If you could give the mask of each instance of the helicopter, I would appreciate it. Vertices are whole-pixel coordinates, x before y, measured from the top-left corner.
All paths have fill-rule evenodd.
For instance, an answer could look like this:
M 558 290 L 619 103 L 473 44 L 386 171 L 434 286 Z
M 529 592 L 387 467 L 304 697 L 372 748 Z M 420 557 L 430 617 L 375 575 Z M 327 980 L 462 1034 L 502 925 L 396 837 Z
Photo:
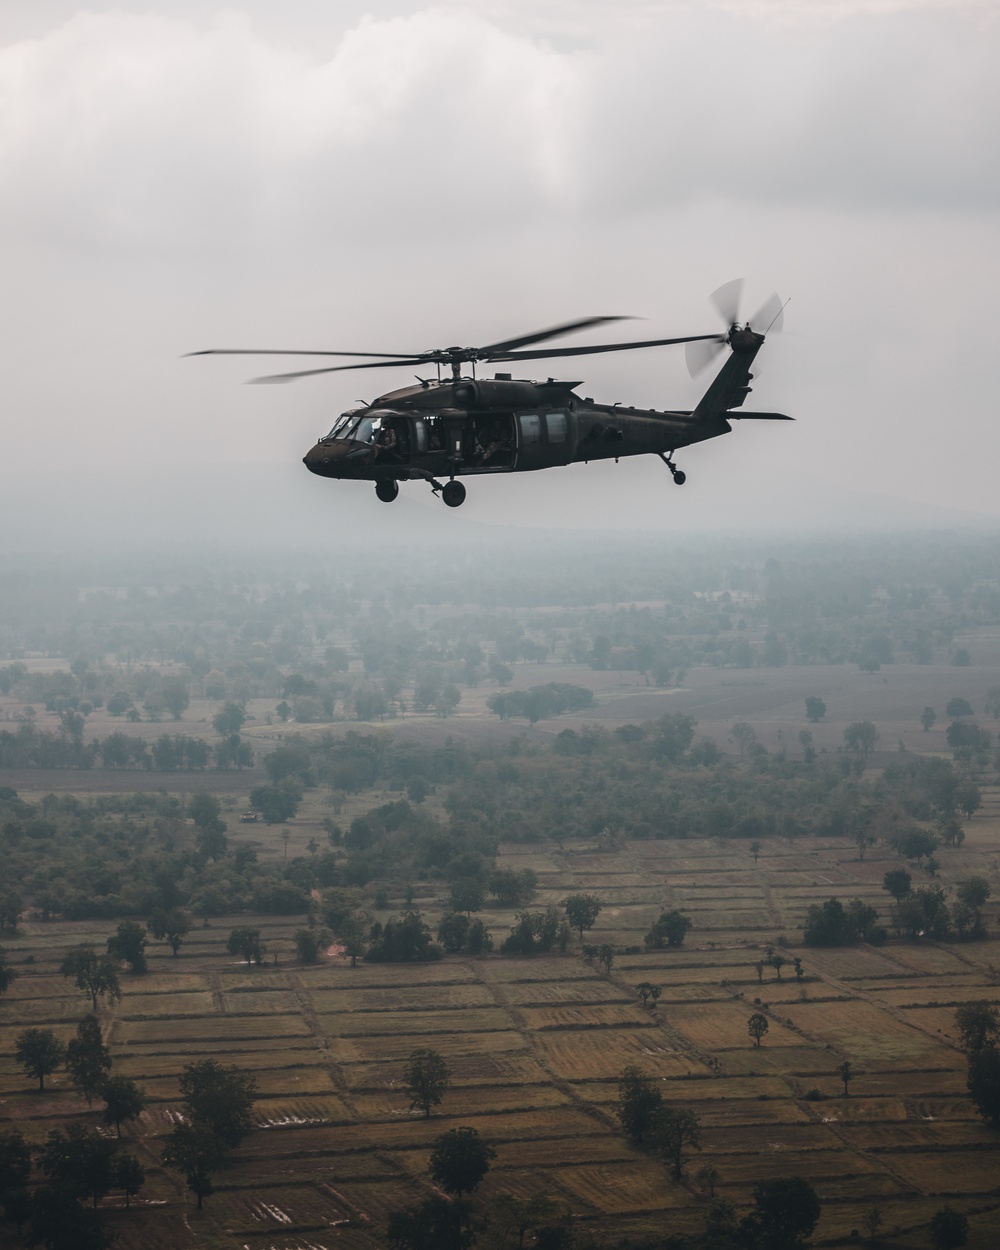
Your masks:
M 679 449 L 729 433 L 733 420 L 793 420 L 780 412 L 738 412 L 751 389 L 751 366 L 768 333 L 781 328 L 784 304 L 774 294 L 752 319 L 740 324 L 741 278 L 720 287 L 711 297 L 725 324 L 725 333 L 570 347 L 543 348 L 536 346 L 557 337 L 626 318 L 614 316 L 589 317 L 475 348 L 457 346 L 412 353 L 387 353 L 250 349 L 210 349 L 189 355 L 291 355 L 365 358 L 360 362 L 257 377 L 257 383 L 283 383 L 331 372 L 401 366 L 436 366 L 436 374 L 345 412 L 303 457 L 307 470 L 324 478 L 373 481 L 377 499 L 388 504 L 398 498 L 400 481 L 424 481 L 451 509 L 462 505 L 467 495 L 461 477 L 540 470 L 575 463 L 653 454 L 663 461 L 678 486 L 687 480 L 673 458 Z M 685 344 L 689 372 L 697 375 L 728 345 L 730 354 L 694 410 L 654 410 L 598 403 L 575 393 L 580 381 L 518 380 L 508 372 L 498 372 L 491 378 L 476 377 L 476 365 L 576 356 Z

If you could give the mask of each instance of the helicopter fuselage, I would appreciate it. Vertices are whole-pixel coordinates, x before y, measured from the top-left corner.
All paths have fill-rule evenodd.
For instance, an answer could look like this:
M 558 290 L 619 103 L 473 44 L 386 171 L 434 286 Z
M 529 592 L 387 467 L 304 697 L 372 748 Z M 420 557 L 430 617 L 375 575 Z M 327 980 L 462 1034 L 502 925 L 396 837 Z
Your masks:
M 516 380 L 501 374 L 493 378 L 422 382 L 378 397 L 370 406 L 345 412 L 328 435 L 318 441 L 303 459 L 308 470 L 322 477 L 380 482 L 538 470 L 569 464 L 647 454 L 668 458 L 675 449 L 729 432 L 732 428 L 720 413 L 713 421 L 686 411 L 659 411 L 596 403 L 575 393 L 576 382 L 533 382 Z

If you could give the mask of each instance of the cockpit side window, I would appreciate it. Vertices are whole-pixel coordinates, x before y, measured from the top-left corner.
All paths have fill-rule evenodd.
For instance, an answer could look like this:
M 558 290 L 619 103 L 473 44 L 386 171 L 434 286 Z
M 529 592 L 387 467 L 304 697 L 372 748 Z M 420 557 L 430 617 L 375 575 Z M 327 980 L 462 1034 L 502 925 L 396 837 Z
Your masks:
M 370 417 L 365 417 L 360 420 L 347 436 L 356 441 L 369 444 L 373 442 L 375 436 L 376 428 L 382 424 Z

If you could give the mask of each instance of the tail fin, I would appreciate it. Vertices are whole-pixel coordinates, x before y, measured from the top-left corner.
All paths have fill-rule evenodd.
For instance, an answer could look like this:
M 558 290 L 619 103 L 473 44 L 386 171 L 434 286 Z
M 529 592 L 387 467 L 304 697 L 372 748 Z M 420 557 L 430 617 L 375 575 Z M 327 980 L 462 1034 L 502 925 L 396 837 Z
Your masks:
M 730 409 L 740 407 L 751 390 L 750 383 L 753 376 L 750 372 L 750 366 L 764 342 L 764 336 L 749 329 L 740 329 L 734 325 L 728 336 L 731 354 L 692 413 L 693 420 L 712 424 L 724 422 Z

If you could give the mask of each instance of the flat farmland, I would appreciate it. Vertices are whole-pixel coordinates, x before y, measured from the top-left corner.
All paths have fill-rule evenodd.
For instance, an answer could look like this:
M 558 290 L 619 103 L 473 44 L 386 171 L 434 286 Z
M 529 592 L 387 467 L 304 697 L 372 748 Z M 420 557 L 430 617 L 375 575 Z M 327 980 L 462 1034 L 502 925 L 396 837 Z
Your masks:
M 630 843 L 612 855 L 584 847 L 501 849 L 500 866 L 531 867 L 541 876 L 535 907 L 583 890 L 597 894 L 605 907 L 586 941 L 619 947 L 610 972 L 583 957 L 576 937 L 566 951 L 530 958 L 453 956 L 422 966 L 358 964 L 334 955 L 304 967 L 293 958 L 294 919 L 225 917 L 191 933 L 175 959 L 164 945 L 150 946 L 150 973 L 123 977 L 124 999 L 99 1013 L 118 1070 L 148 1090 L 148 1110 L 125 1131 L 150 1176 L 135 1210 L 111 1217 L 123 1250 L 265 1246 L 280 1250 L 369 1250 L 384 1246 L 388 1213 L 430 1195 L 429 1146 L 443 1130 L 472 1125 L 498 1153 L 481 1194 L 552 1192 L 599 1238 L 698 1232 L 708 1202 L 696 1175 L 706 1163 L 718 1171 L 717 1191 L 745 1210 L 757 1180 L 794 1174 L 811 1180 L 825 1206 L 817 1237 L 846 1245 L 865 1208 L 877 1200 L 905 1245 L 927 1246 L 926 1233 L 908 1234 L 946 1201 L 974 1212 L 969 1245 L 979 1250 L 995 1245 L 1000 1136 L 980 1122 L 965 1096 L 965 1059 L 954 1038 L 954 1005 L 979 998 L 1000 1001 L 1000 940 L 945 945 L 928 942 L 820 950 L 800 946 L 801 923 L 807 907 L 832 896 L 863 897 L 889 918 L 880 878 L 899 861 L 872 849 L 863 864 L 846 840 L 764 841 L 757 862 L 739 840 Z M 0 1001 L 0 1121 L 22 1125 L 36 1143 L 57 1123 L 97 1121 L 59 1070 L 37 1094 L 14 1063 L 14 1037 L 23 1027 L 47 1025 L 67 1040 L 88 1004 L 57 972 L 64 949 L 86 939 L 103 945 L 112 923 L 29 923 L 5 943 L 11 963 L 25 973 Z M 177 1079 L 184 1064 L 205 1056 L 236 1064 L 257 1076 L 256 1126 L 200 1213 L 158 1155 L 181 1110 Z M 703 1143 L 678 1184 L 658 1161 L 628 1146 L 616 1124 L 617 1077 L 631 1063 L 656 1078 L 666 1100 L 699 1116 Z M 970 821 L 965 848 L 941 848 L 941 881 L 955 883 L 979 865 L 1000 893 L 996 818 Z M 451 1071 L 451 1085 L 429 1119 L 409 1105 L 401 1077 L 408 1054 L 419 1046 L 439 1050 Z M 694 924 L 682 948 L 644 951 L 642 936 L 662 907 L 682 907 Z M 270 953 L 260 968 L 236 963 L 225 948 L 231 926 L 259 922 Z M 434 928 L 445 893 L 424 882 L 418 904 Z M 514 918 L 509 911 L 481 913 L 498 944 Z M 644 1009 L 634 989 L 643 980 L 662 989 L 656 1008 Z M 758 1048 L 746 1029 L 751 1013 L 763 1012 L 769 1027 Z M 780 971 L 757 967 L 771 943 L 789 960 Z M 847 1058 L 857 1072 L 847 1098 L 836 1069 Z

